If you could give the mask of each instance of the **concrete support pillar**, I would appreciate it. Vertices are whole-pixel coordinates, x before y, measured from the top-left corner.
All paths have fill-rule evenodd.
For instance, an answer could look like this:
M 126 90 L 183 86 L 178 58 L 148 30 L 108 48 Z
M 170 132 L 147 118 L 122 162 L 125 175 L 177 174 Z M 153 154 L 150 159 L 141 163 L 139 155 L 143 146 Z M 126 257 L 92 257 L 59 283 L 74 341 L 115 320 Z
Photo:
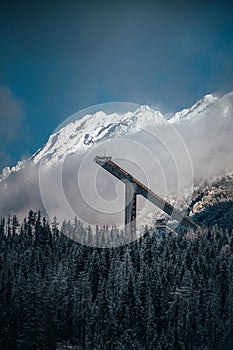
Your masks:
M 125 182 L 125 230 L 126 234 L 130 234 L 131 235 L 136 236 L 136 214 L 137 186 L 136 184 L 129 182 Z

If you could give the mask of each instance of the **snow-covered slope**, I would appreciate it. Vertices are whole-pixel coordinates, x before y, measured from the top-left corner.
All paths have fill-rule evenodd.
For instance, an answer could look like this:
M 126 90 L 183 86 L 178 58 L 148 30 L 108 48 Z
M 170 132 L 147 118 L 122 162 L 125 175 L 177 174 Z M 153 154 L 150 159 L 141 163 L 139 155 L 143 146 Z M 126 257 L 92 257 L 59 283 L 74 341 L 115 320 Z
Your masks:
M 25 161 L 18 161 L 16 165 L 10 168 L 11 167 L 7 167 L 3 168 L 2 173 L 0 173 L 0 182 L 1 182 L 8 178 L 10 174 L 18 172 L 18 171 L 24 167 Z
M 206 183 L 201 186 L 197 188 L 192 197 L 192 200 L 189 207 L 189 214 L 202 225 L 211 226 L 215 224 L 224 229 L 226 228 L 231 229 L 233 228 L 233 173 L 226 176 L 219 177 L 214 180 L 210 183 Z
M 145 127 L 160 125 L 166 122 L 166 120 L 161 112 L 154 110 L 148 106 L 142 104 L 136 111 L 118 114 L 117 113 L 107 114 L 102 111 L 92 114 L 85 115 L 82 119 L 71 122 L 50 136 L 46 144 L 41 148 L 29 159 L 32 163 L 37 164 L 43 159 L 48 166 L 64 159 L 68 155 L 85 151 L 90 147 L 102 141 L 122 136 L 126 134 Z M 0 182 L 4 181 L 9 175 L 17 172 L 25 166 L 26 161 L 20 161 L 13 168 L 5 167 L 0 175 Z
M 184 109 L 176 113 L 167 121 L 171 124 L 178 124 L 185 121 L 192 120 L 194 121 L 204 117 L 210 112 L 214 112 L 218 111 L 220 113 L 219 117 L 225 117 L 233 111 L 233 91 L 220 97 L 214 94 L 207 94 L 190 108 Z
M 183 120 L 188 120 L 192 118 L 196 118 L 201 116 L 209 107 L 211 105 L 215 102 L 218 101 L 218 97 L 211 94 L 209 94 L 205 96 L 190 108 L 188 109 L 184 109 L 180 112 L 176 112 L 174 116 L 169 120 L 169 123 L 174 124 L 181 122 Z
M 71 154 L 85 151 L 90 147 L 104 140 L 121 136 L 138 129 L 152 125 L 159 125 L 166 122 L 166 120 L 160 112 L 154 110 L 147 106 L 141 106 L 134 112 L 130 112 L 122 114 L 113 113 L 108 115 L 102 111 L 100 111 L 92 115 L 86 115 L 80 120 L 78 120 L 67 125 L 55 133 L 51 135 L 46 145 L 34 155 L 33 155 L 31 159 L 36 165 L 42 158 L 48 164 L 50 165 L 55 162 L 62 160 L 69 154 Z

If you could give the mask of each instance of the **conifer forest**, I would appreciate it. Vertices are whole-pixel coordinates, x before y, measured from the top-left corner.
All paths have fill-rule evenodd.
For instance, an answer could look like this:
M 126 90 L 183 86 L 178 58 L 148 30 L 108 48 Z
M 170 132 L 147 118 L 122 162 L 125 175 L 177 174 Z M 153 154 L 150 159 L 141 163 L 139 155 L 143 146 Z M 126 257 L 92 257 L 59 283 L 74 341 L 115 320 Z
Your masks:
M 0 350 L 54 350 L 58 349 L 115 350 L 162 350 L 233 349 L 233 238 L 230 231 L 220 229 L 216 226 L 198 233 L 184 232 L 176 236 L 170 235 L 159 236 L 145 230 L 145 234 L 130 244 L 114 248 L 93 248 L 82 245 L 70 239 L 58 230 L 56 221 L 50 223 L 38 213 L 30 211 L 28 216 L 20 226 L 15 215 L 0 222 Z M 65 221 L 66 230 L 78 230 L 89 239 L 96 234 L 75 219 L 73 223 Z M 116 228 L 105 227 L 97 229 L 100 239 L 105 239 Z

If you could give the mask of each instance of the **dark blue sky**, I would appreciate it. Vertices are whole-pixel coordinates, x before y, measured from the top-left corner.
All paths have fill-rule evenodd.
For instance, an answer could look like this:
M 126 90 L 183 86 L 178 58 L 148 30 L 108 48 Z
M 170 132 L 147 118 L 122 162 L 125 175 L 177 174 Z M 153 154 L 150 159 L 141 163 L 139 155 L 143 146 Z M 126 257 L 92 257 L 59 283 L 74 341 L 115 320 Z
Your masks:
M 13 164 L 22 157 L 30 155 L 45 143 L 50 133 L 68 116 L 83 108 L 96 104 L 107 102 L 122 101 L 155 106 L 165 112 L 172 112 L 190 106 L 205 94 L 215 92 L 222 93 L 233 90 L 233 11 L 230 1 L 164 1 L 162 6 L 159 1 L 82 1 L 68 1 L 39 2 L 9 1 L 1 7 L 0 22 L 0 137 L 0 167 Z

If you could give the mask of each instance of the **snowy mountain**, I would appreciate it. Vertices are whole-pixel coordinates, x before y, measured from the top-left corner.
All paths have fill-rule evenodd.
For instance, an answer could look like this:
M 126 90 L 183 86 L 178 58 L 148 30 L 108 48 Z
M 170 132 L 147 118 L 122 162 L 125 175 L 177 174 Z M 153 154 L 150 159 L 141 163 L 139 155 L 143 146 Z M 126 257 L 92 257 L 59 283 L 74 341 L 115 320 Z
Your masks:
M 92 115 L 85 115 L 82 119 L 70 123 L 55 133 L 51 135 L 46 145 L 30 158 L 36 164 L 42 159 L 44 159 L 48 165 L 64 159 L 67 155 L 85 151 L 90 147 L 104 140 L 122 136 L 135 130 L 152 125 L 161 125 L 167 121 L 159 111 L 155 111 L 147 106 L 141 106 L 134 112 L 130 112 L 122 114 L 113 113 L 111 114 L 107 114 L 102 111 L 100 111 Z
M 233 111 L 233 91 L 220 97 L 214 94 L 207 94 L 190 108 L 181 110 L 181 111 L 175 113 L 168 121 L 171 124 L 178 124 L 185 121 L 191 120 L 196 121 L 197 119 L 204 118 L 207 113 L 211 112 L 220 111 L 220 116 L 224 117 Z
M 111 139 L 122 136 L 141 128 L 152 126 L 161 125 L 167 121 L 161 113 L 161 112 L 153 110 L 148 106 L 142 105 L 134 112 L 130 112 L 119 114 L 116 113 L 108 114 L 102 111 L 92 114 L 85 115 L 82 119 L 71 122 L 50 136 L 46 144 L 41 148 L 29 159 L 32 163 L 37 164 L 43 159 L 48 166 L 64 159 L 67 155 L 86 151 L 92 146 L 104 140 Z M 15 173 L 24 167 L 26 161 L 20 161 L 13 168 L 5 167 L 0 175 L 0 182 L 6 179 L 10 174 Z
M 182 120 L 188 120 L 194 118 L 200 117 L 214 102 L 218 101 L 218 97 L 214 95 L 210 94 L 209 94 L 205 96 L 191 107 L 190 109 L 184 109 L 180 112 L 176 112 L 175 115 L 168 121 L 172 124 L 178 123 Z
M 43 159 L 48 166 L 64 159 L 67 155 L 86 151 L 92 146 L 105 140 L 123 136 L 142 128 L 168 123 L 172 125 L 176 125 L 189 120 L 196 120 L 204 117 L 208 111 L 214 110 L 220 111 L 223 116 L 227 115 L 233 111 L 233 91 L 221 97 L 209 94 L 205 96 L 191 107 L 176 113 L 167 121 L 161 112 L 154 110 L 148 106 L 144 105 L 139 107 L 135 112 L 130 112 L 119 114 L 116 113 L 108 114 L 102 111 L 92 114 L 85 115 L 82 119 L 71 122 L 50 136 L 46 144 L 35 153 L 29 160 L 37 164 Z M 0 175 L 0 182 L 4 180 L 11 174 L 19 171 L 25 165 L 25 161 L 19 161 L 16 166 L 11 168 L 5 167 Z

